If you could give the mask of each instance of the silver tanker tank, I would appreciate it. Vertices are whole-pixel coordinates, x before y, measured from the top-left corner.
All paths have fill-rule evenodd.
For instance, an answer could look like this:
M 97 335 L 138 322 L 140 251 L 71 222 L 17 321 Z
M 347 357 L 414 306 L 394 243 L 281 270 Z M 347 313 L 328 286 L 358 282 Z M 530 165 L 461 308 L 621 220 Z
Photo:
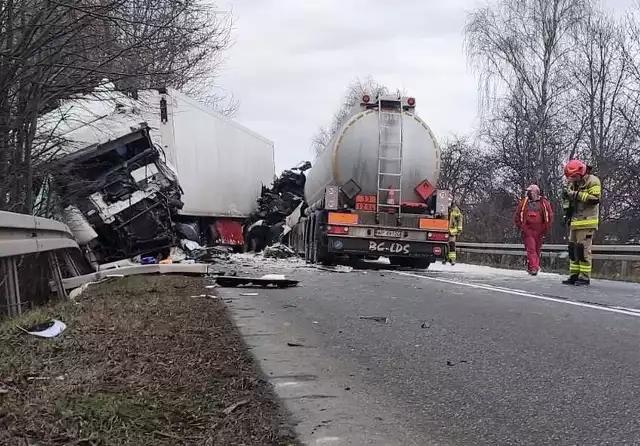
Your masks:
M 378 152 L 380 125 L 378 108 L 369 108 L 365 102 L 355 107 L 341 129 L 334 134 L 331 140 L 315 160 L 313 168 L 307 174 L 305 189 L 305 198 L 309 205 L 315 204 L 324 197 L 326 186 L 344 186 L 351 178 L 360 187 L 362 195 L 378 195 Z M 436 138 L 427 124 L 414 113 L 415 100 L 410 99 L 411 107 L 404 107 L 402 122 L 402 158 L 401 197 L 403 202 L 418 202 L 422 200 L 414 189 L 426 179 L 435 188 L 439 176 L 441 150 Z M 383 165 L 382 172 L 392 172 L 395 167 L 385 167 L 384 164 L 394 162 L 382 160 Z M 387 188 L 387 184 L 381 184 L 380 188 Z

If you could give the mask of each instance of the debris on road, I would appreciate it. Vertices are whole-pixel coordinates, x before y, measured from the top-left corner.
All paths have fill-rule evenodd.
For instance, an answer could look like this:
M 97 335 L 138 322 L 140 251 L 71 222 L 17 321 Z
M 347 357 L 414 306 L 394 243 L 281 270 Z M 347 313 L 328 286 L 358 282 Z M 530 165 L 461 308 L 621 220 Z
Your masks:
M 222 287 L 236 287 L 240 286 L 269 287 L 271 286 L 279 288 L 284 288 L 296 286 L 300 281 L 282 278 L 261 278 L 224 276 L 215 277 L 216 282 Z
M 320 265 L 316 265 L 315 268 L 326 271 L 332 272 L 345 273 L 352 272 L 354 268 L 350 266 L 342 265 L 328 266 Z
M 295 255 L 295 253 L 292 249 L 285 245 L 281 243 L 277 243 L 275 244 L 264 248 L 263 256 L 269 258 L 287 258 Z
M 363 320 L 372 320 L 376 322 L 383 323 L 387 324 L 389 320 L 388 317 L 374 316 L 360 316 L 360 319 Z
M 422 329 L 430 328 L 430 325 L 426 323 L 423 323 L 421 326 Z
M 257 296 L 260 294 L 258 293 L 240 293 L 240 296 L 248 296 L 246 297 L 253 296 Z
M 287 346 L 292 347 L 304 347 L 305 345 L 300 343 L 292 342 L 287 342 Z

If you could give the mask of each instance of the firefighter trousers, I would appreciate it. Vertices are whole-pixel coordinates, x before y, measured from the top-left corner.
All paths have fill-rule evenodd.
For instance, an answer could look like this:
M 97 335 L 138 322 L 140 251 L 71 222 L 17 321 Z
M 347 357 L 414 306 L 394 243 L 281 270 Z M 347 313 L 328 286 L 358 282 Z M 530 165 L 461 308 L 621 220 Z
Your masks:
M 568 248 L 570 261 L 569 269 L 572 276 L 577 276 L 583 279 L 590 280 L 592 269 L 592 241 L 595 229 L 571 229 L 570 231 Z
M 449 235 L 448 243 L 449 247 L 448 260 L 452 262 L 456 262 L 456 235 Z

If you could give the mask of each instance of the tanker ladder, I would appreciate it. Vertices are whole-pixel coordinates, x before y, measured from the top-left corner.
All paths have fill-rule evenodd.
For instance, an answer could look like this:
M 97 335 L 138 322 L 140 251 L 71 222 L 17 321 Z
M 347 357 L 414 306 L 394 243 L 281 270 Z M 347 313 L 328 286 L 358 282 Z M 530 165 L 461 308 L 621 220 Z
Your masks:
M 403 112 L 401 98 L 397 98 L 397 112 L 382 108 L 382 103 L 389 104 L 389 99 L 378 97 L 379 142 L 378 147 L 378 161 L 376 215 L 376 221 L 382 209 L 397 209 L 398 221 L 401 217 L 402 187 L 403 153 Z M 386 201 L 382 203 L 382 195 L 386 195 Z

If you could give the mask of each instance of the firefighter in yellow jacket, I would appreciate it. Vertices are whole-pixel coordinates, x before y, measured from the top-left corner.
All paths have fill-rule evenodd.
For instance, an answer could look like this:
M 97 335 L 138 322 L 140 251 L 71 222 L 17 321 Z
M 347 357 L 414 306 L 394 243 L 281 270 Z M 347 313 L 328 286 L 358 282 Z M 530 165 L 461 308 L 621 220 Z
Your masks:
M 452 201 L 449 208 L 449 248 L 448 259 L 444 260 L 443 264 L 449 262 L 453 265 L 455 265 L 456 259 L 456 238 L 462 233 L 463 223 L 463 215 L 455 201 Z
M 592 174 L 584 162 L 577 160 L 570 160 L 565 167 L 564 174 L 568 181 L 567 187 L 563 194 L 563 208 L 565 215 L 565 220 L 569 227 L 569 240 L 568 247 L 570 263 L 570 277 L 562 283 L 580 286 L 590 284 L 590 280 L 592 268 L 592 257 L 591 252 L 593 236 L 599 225 L 599 205 L 601 197 L 601 183 L 598 177 Z

